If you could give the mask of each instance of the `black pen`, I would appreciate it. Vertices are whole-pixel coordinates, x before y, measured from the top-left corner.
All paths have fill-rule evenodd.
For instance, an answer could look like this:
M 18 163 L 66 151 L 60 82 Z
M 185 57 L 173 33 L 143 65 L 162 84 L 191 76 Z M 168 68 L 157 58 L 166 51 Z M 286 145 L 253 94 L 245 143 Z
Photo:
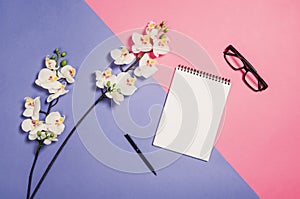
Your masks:
M 123 136 L 125 136 L 125 137 L 128 141 L 139 156 L 150 170 L 155 176 L 157 175 L 154 169 L 150 163 L 146 158 L 138 147 L 129 135 L 130 134 L 127 134 Z

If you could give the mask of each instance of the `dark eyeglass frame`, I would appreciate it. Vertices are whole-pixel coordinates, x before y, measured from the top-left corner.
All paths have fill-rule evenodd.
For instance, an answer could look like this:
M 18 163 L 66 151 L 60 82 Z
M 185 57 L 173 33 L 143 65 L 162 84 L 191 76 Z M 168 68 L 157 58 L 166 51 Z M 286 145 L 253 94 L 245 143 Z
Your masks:
M 268 85 L 257 72 L 253 66 L 231 45 L 229 45 L 224 51 L 224 57 L 226 61 L 231 68 L 236 71 L 244 69 L 245 71 L 245 73 L 243 75 L 243 80 L 246 85 L 251 89 L 256 92 L 266 90 L 264 89 L 268 88 Z M 251 73 L 257 78 L 258 82 L 258 87 L 257 89 L 252 87 L 246 80 L 246 75 L 249 71 Z M 227 58 L 227 56 L 233 56 L 238 58 L 242 61 L 243 65 L 243 66 L 239 68 L 234 68 L 236 67 L 232 66 L 230 62 Z M 234 53 L 231 53 L 232 52 Z

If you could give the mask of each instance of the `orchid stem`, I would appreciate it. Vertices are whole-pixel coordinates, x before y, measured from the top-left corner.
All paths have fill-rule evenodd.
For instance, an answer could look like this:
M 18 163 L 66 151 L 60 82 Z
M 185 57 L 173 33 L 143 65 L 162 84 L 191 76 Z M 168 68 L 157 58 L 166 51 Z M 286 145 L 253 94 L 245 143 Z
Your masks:
M 106 97 L 105 92 L 92 104 L 92 105 L 84 114 L 78 121 L 67 136 L 57 151 L 53 157 L 51 161 L 48 165 L 42 176 L 38 182 L 30 198 L 31 199 L 33 199 L 35 195 L 39 189 L 45 178 L 56 160 L 60 153 L 76 130 L 77 128 L 96 105 L 102 100 Z
M 42 141 L 39 141 L 39 143 L 36 150 L 34 160 L 30 171 L 28 183 L 27 193 L 27 197 L 25 198 L 30 199 L 30 195 L 32 180 L 32 178 L 35 167 L 39 154 L 41 147 L 43 146 Z

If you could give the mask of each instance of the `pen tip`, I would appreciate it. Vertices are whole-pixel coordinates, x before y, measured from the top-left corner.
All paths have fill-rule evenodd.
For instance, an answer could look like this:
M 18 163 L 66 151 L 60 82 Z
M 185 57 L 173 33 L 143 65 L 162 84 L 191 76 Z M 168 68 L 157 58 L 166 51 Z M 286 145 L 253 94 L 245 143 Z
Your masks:
M 154 171 L 152 171 L 155 176 L 157 176 L 157 173 Z

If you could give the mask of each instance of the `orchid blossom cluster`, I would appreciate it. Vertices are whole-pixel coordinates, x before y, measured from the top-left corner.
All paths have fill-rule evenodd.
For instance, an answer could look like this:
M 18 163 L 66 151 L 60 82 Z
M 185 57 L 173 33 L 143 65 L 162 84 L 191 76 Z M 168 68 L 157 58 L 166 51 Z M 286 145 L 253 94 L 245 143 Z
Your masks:
M 47 90 L 49 94 L 46 101 L 49 103 L 47 112 L 41 110 L 41 105 L 40 96 L 33 98 L 29 97 L 25 97 L 25 109 L 23 113 L 23 116 L 28 118 L 22 122 L 21 127 L 23 131 L 28 132 L 28 140 L 38 140 L 40 144 L 48 145 L 58 140 L 57 137 L 59 135 L 64 131 L 65 126 L 63 123 L 65 119 L 65 116 L 62 116 L 58 111 L 50 112 L 52 107 L 56 105 L 59 97 L 69 92 L 69 90 L 65 90 L 66 85 L 75 82 L 74 78 L 76 71 L 72 66 L 68 65 L 66 60 L 59 61 L 61 60 L 59 59 L 66 56 L 66 52 L 61 52 L 56 48 L 54 52 L 56 55 L 51 56 L 51 59 L 47 56 L 45 59 L 45 68 L 41 69 L 35 82 L 35 84 Z M 45 114 L 45 121 L 40 121 L 40 113 Z M 55 99 L 57 102 L 53 103 Z
M 169 39 L 166 34 L 169 30 L 166 26 L 165 20 L 161 24 L 157 24 L 151 20 L 148 24 L 145 30 L 145 34 L 133 33 L 132 38 L 133 44 L 130 52 L 125 46 L 121 46 L 120 48 L 112 50 L 110 53 L 115 65 L 118 65 L 121 71 L 118 75 L 112 74 L 112 69 L 108 68 L 104 71 L 96 71 L 96 86 L 101 89 L 103 93 L 105 93 L 106 97 L 110 98 L 118 105 L 124 100 L 124 96 L 129 96 L 133 94 L 137 89 L 135 85 L 136 78 L 149 78 L 159 69 L 155 66 L 157 65 L 155 58 L 167 54 L 170 50 L 168 43 L 169 43 Z M 130 70 L 134 70 L 132 74 L 129 73 Z M 126 65 L 128 69 L 123 69 Z M 139 64 L 136 66 L 137 62 Z

